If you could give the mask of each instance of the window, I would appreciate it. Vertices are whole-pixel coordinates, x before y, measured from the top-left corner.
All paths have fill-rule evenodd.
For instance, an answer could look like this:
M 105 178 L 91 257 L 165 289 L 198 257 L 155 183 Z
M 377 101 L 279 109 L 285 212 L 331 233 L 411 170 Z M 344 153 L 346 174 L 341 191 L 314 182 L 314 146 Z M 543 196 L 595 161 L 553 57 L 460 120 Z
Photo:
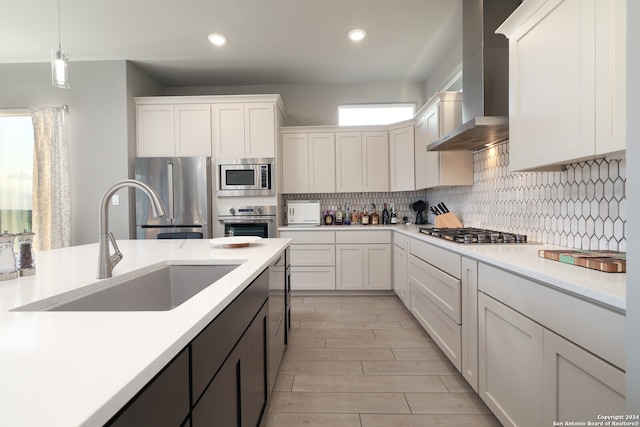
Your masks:
M 34 133 L 30 112 L 27 108 L 17 110 L 0 110 L 0 234 L 6 230 L 13 234 L 32 229 L 32 188 Z
M 384 125 L 394 123 L 413 118 L 415 113 L 415 104 L 411 103 L 395 103 L 391 104 L 366 104 L 344 105 L 338 106 L 339 118 L 339 126 L 364 125 Z

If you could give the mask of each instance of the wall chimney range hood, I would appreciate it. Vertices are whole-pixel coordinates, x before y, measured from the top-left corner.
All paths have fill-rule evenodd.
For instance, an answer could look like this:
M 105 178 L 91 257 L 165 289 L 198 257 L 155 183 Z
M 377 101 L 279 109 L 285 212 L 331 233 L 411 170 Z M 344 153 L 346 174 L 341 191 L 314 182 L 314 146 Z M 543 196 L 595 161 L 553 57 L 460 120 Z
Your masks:
M 508 62 L 508 39 L 494 32 L 520 4 L 520 0 L 463 0 L 463 85 L 462 118 L 463 124 L 448 134 L 428 145 L 427 151 L 476 150 L 506 140 L 509 136 L 508 106 L 509 75 Z

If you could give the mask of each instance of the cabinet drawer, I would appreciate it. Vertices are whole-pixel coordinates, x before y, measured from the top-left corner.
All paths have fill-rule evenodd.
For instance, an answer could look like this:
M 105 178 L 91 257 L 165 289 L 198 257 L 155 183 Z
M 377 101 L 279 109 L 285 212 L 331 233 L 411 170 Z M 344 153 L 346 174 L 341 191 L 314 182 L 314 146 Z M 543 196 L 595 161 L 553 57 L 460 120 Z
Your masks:
M 335 243 L 335 232 L 331 231 L 280 231 L 280 238 L 292 238 L 292 244 L 331 244 Z
M 409 282 L 412 288 L 417 287 L 438 307 L 457 324 L 461 324 L 461 284 L 460 280 L 445 273 L 412 255 L 409 258 Z
M 461 256 L 452 252 L 416 239 L 411 239 L 410 248 L 411 254 L 431 264 L 441 270 L 457 278 L 461 278 Z
M 335 266 L 335 245 L 291 245 L 291 266 Z
M 335 267 L 301 267 L 291 266 L 291 290 L 335 290 Z
M 393 236 L 393 241 L 394 245 L 407 249 L 409 244 L 410 240 L 410 237 L 400 233 L 394 231 Z
M 582 299 L 533 281 L 479 262 L 478 277 L 478 287 L 481 292 L 488 294 L 510 307 L 616 366 L 621 369 L 625 370 L 625 352 L 620 350 L 625 348 L 626 343 L 625 328 L 625 316 L 621 314 Z
M 341 231 L 336 233 L 336 243 L 351 244 L 374 244 L 378 243 L 383 244 L 391 244 L 391 230 L 368 230 L 366 231 Z
M 460 372 L 461 370 L 461 326 L 455 323 L 426 296 L 419 287 L 411 286 L 411 312 L 418 321 L 434 340 L 456 368 Z

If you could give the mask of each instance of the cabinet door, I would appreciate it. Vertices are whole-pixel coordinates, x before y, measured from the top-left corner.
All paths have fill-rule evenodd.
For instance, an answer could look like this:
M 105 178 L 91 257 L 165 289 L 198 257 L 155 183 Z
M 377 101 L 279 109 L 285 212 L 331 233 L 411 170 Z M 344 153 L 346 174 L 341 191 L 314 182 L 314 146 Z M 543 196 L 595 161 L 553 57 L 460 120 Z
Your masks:
M 156 376 L 142 392 L 131 401 L 129 405 L 107 425 L 114 426 L 132 426 L 136 425 L 171 426 L 177 426 L 181 425 L 189 413 L 190 406 L 189 397 L 189 350 L 185 349 L 160 373 Z
M 304 133 L 298 134 L 282 134 L 282 160 L 283 166 L 282 170 L 283 176 L 282 188 L 283 193 L 289 194 L 294 193 L 309 193 L 309 169 L 308 134 Z
M 241 373 L 241 427 L 254 427 L 259 426 L 262 415 L 265 411 L 267 403 L 269 390 L 267 362 L 268 344 L 268 301 L 258 313 L 242 338 Z
M 245 112 L 244 115 L 245 125 L 244 156 L 248 158 L 271 158 L 275 157 L 275 138 L 276 132 L 275 125 L 276 121 L 275 114 L 275 104 L 271 103 L 248 103 L 244 105 Z
M 426 183 L 426 188 L 432 188 L 440 185 L 440 152 L 425 152 L 426 175 L 425 179 Z M 437 105 L 426 113 L 424 118 L 425 128 L 424 132 L 426 140 L 426 146 L 440 137 L 440 116 L 438 107 Z
M 627 27 L 626 22 L 626 0 L 612 0 L 602 1 L 598 0 L 596 4 L 596 114 L 596 154 L 605 154 L 626 149 L 626 31 Z
M 543 330 L 541 326 L 481 292 L 478 296 L 479 314 L 479 395 L 504 426 L 537 427 L 543 425 L 542 416 L 543 403 L 542 405 L 543 387 L 542 383 L 543 365 Z
M 309 192 L 314 193 L 334 193 L 336 190 L 336 169 L 335 146 L 335 133 L 311 133 L 308 137 L 309 165 L 308 170 Z
M 217 373 L 200 399 L 196 404 L 192 411 L 192 426 L 197 427 L 212 426 L 216 425 L 225 426 L 240 426 L 240 409 L 241 397 L 240 393 L 241 375 L 241 347 L 237 347 L 228 357 Z
M 625 373 L 617 368 L 550 331 L 544 329 L 544 373 L 543 377 L 544 413 L 544 425 L 553 425 L 554 421 L 571 420 L 597 421 L 599 415 L 610 414 L 625 414 Z
M 415 174 L 413 158 L 414 154 L 414 147 L 415 133 L 414 126 L 412 125 L 390 131 L 389 135 L 390 141 L 389 159 L 390 169 L 390 191 L 411 191 L 415 189 Z
M 478 391 L 478 282 L 478 262 L 467 258 L 462 258 L 462 270 L 461 287 L 462 301 L 461 305 L 462 333 L 462 374 L 465 379 L 477 393 Z
M 515 171 L 543 167 L 548 165 L 564 163 L 595 154 L 594 116 L 595 110 L 595 48 L 596 44 L 595 27 L 595 0 L 550 0 L 543 4 L 509 39 L 510 147 L 510 170 Z M 563 33 L 559 37 L 558 28 Z
M 223 104 L 214 104 L 212 108 L 213 143 L 214 157 L 219 158 L 240 158 L 245 157 L 245 112 L 243 103 L 227 103 Z
M 358 192 L 363 191 L 363 171 L 362 166 L 363 162 L 362 149 L 362 136 L 360 132 L 339 132 L 335 134 L 336 140 L 336 192 Z
M 137 155 L 140 157 L 167 157 L 175 155 L 175 147 L 174 142 L 175 130 L 174 105 L 137 105 Z
M 363 290 L 364 280 L 363 276 L 364 272 L 364 261 L 363 246 L 358 244 L 348 244 L 344 245 L 336 245 L 336 289 L 341 290 Z
M 415 125 L 415 149 L 414 156 L 415 178 L 415 187 L 417 190 L 427 188 L 427 155 L 430 154 L 426 152 L 427 142 L 427 135 L 426 118 L 423 114 Z
M 184 104 L 175 106 L 175 156 L 211 156 L 212 151 L 211 128 L 211 120 L 210 105 L 206 104 Z
M 362 132 L 362 156 L 363 186 L 362 191 L 367 191 L 371 192 L 378 191 L 389 191 L 389 149 L 388 132 Z
M 408 302 L 408 292 L 407 263 L 407 252 L 405 247 L 394 245 L 394 258 L 393 256 L 394 264 L 394 291 L 401 299 L 407 308 L 411 308 Z
M 391 273 L 391 248 L 389 244 L 365 244 L 363 247 L 363 265 L 364 269 L 363 286 L 364 289 L 380 290 L 392 290 Z

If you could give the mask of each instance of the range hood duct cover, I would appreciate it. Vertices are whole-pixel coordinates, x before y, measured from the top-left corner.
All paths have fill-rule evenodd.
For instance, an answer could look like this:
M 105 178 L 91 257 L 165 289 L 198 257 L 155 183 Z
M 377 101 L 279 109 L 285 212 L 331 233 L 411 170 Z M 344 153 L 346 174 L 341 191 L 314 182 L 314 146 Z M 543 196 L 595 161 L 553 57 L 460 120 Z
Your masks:
M 509 95 L 508 68 L 508 40 L 503 35 L 499 35 L 494 32 L 522 2 L 518 0 L 463 0 L 463 88 L 462 117 L 463 125 L 427 146 L 427 151 L 464 150 L 473 150 L 508 139 L 508 99 Z

